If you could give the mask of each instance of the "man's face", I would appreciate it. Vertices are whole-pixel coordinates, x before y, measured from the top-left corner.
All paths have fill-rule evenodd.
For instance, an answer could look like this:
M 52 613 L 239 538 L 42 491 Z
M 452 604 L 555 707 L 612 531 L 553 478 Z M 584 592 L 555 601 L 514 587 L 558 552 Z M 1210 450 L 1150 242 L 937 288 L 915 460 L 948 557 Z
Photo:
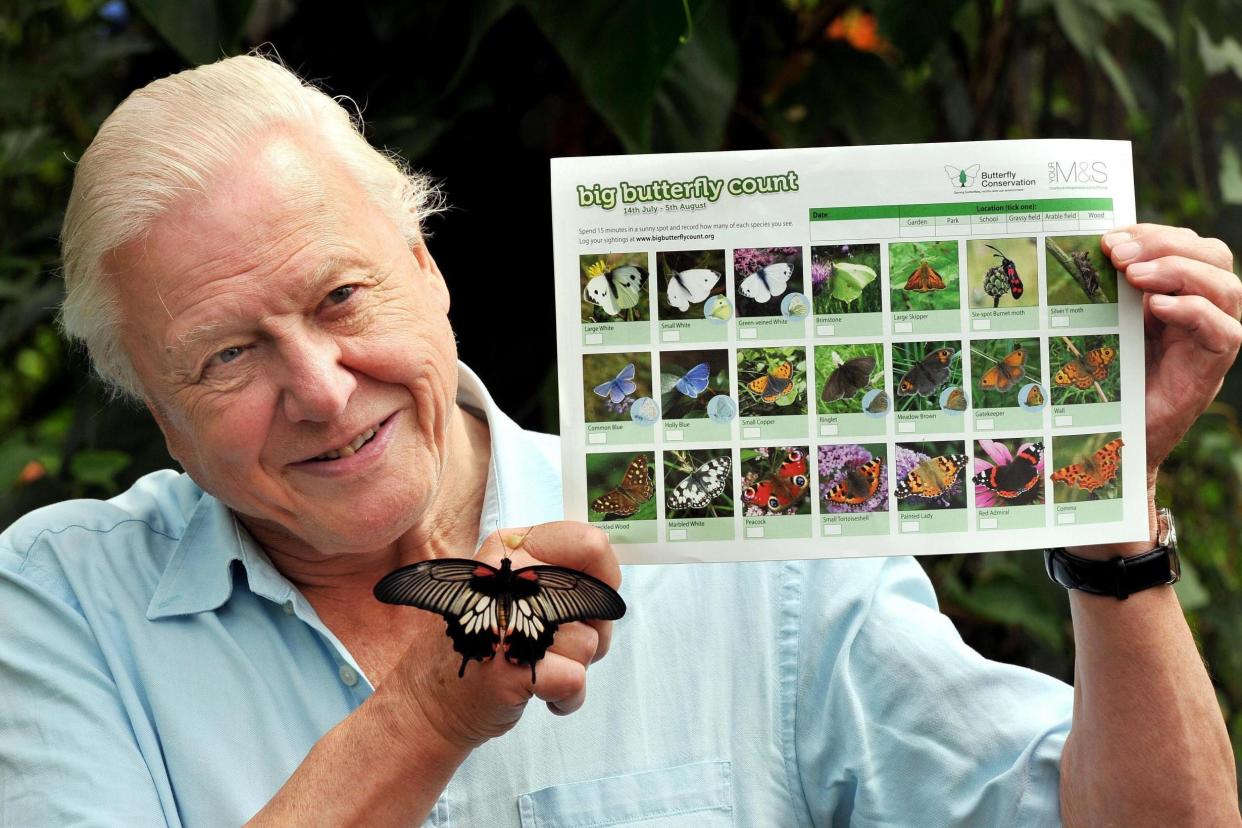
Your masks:
M 146 241 L 120 248 L 109 261 L 121 294 L 124 343 L 171 451 L 198 484 L 247 518 L 252 528 L 297 538 L 322 553 L 370 550 L 391 542 L 416 522 L 432 502 L 446 464 L 447 431 L 457 385 L 455 341 L 447 319 L 448 295 L 438 269 L 421 243 L 411 251 L 396 229 L 330 157 L 318 156 L 296 135 L 263 141 L 216 181 L 204 199 L 188 199 L 160 218 Z

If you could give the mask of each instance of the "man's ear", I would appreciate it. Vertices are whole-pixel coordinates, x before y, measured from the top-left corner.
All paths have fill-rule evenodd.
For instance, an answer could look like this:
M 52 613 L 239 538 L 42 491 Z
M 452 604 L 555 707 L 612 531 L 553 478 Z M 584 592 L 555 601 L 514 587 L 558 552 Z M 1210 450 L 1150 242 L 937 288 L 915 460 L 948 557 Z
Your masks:
M 450 306 L 450 297 L 444 277 L 426 245 L 425 237 L 419 239 L 411 245 L 411 252 L 415 260 L 426 279 L 427 287 L 432 290 L 444 313 L 447 314 Z

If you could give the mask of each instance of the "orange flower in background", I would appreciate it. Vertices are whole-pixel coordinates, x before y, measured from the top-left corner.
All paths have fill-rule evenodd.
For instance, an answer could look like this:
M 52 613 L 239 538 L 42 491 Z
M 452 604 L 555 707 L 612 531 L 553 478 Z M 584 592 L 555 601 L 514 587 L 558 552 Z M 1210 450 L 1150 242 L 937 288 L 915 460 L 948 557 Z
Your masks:
M 41 478 L 45 475 L 46 471 L 45 467 L 38 460 L 31 460 L 22 469 L 18 477 L 18 481 L 19 485 L 26 485 L 32 483 Z
M 875 15 L 857 8 L 851 8 L 836 17 L 825 29 L 825 38 L 831 40 L 843 40 L 858 51 L 887 55 L 893 52 L 893 46 L 879 34 L 877 21 Z

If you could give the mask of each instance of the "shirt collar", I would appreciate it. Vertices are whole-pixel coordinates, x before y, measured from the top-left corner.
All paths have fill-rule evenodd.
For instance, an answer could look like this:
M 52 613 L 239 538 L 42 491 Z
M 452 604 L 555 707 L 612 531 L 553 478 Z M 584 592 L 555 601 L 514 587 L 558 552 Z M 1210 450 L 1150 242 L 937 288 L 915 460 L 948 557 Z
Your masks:
M 239 561 L 246 573 L 249 588 L 254 594 L 282 604 L 296 592 L 292 584 L 278 571 L 228 507 L 205 491 L 197 504 L 150 601 L 146 615 L 149 620 L 216 610 L 231 598 L 234 583 L 232 562 Z M 561 510 L 559 473 L 547 450 L 541 451 L 534 440 L 497 407 L 478 376 L 460 361 L 457 404 L 488 421 L 491 445 L 491 457 L 476 547 L 492 532 L 501 527 L 559 519 Z

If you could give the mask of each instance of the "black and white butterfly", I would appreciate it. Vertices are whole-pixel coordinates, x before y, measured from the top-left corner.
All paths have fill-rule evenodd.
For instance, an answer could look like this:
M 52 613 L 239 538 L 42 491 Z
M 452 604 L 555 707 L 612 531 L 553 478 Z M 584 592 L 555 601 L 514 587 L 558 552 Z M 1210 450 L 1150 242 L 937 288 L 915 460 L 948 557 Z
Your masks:
M 666 501 L 669 509 L 697 509 L 704 508 L 725 490 L 731 476 L 731 456 L 725 455 L 708 460 L 675 485 L 668 494 Z
M 512 569 L 509 557 L 504 557 L 499 569 L 477 560 L 454 558 L 423 561 L 394 570 L 378 582 L 372 592 L 381 602 L 412 606 L 440 614 L 447 621 L 447 633 L 462 658 L 459 677 L 463 676 L 468 660 L 489 661 L 503 645 L 503 656 L 509 663 L 530 665 L 532 685 L 536 681 L 535 666 L 552 643 L 559 624 L 587 619 L 614 620 L 623 616 L 627 607 L 619 594 L 608 585 L 585 573 L 565 567 L 538 565 Z

